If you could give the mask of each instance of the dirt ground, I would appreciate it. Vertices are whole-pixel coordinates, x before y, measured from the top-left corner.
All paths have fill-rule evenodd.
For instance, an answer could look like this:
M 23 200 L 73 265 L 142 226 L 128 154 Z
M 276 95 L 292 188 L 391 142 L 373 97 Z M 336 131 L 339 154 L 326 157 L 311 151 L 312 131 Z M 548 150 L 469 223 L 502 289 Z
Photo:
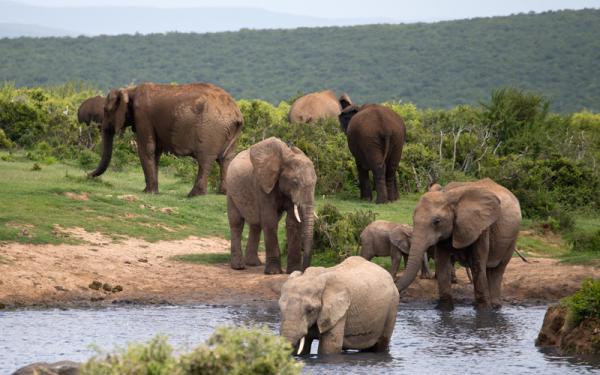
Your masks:
M 225 253 L 229 251 L 229 241 L 219 238 L 200 238 L 190 237 L 184 240 L 151 243 L 137 239 L 115 241 L 96 233 L 88 233 L 83 230 L 57 228 L 64 234 L 87 242 L 82 245 L 33 245 L 13 243 L 0 244 L 0 308 L 39 306 L 93 306 L 134 303 L 141 304 L 165 303 L 176 304 L 206 303 L 237 304 L 276 300 L 286 275 L 263 275 L 263 267 L 252 267 L 242 271 L 234 271 L 227 265 L 206 265 L 181 262 L 170 259 L 175 255 L 194 253 Z M 502 296 L 507 304 L 521 304 L 554 302 L 576 290 L 585 277 L 600 277 L 600 269 L 583 266 L 561 265 L 554 259 L 533 258 L 528 264 L 515 257 L 507 267 Z M 426 301 L 434 301 L 437 293 L 435 281 L 418 279 L 401 296 L 401 302 Z M 453 292 L 458 302 L 471 303 L 474 293 L 463 268 L 457 271 L 459 281 Z

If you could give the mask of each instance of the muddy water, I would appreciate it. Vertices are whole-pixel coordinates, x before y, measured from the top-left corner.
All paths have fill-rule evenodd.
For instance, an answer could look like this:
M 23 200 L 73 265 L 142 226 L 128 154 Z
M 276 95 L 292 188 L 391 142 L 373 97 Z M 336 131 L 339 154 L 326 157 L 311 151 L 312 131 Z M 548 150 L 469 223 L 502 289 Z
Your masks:
M 429 306 L 403 306 L 397 317 L 397 323 L 389 354 L 350 353 L 322 358 L 315 355 L 302 359 L 306 363 L 304 373 L 372 374 L 376 373 L 429 374 L 583 374 L 600 372 L 600 360 L 565 357 L 538 350 L 533 343 L 541 324 L 545 311 L 545 307 L 506 307 L 497 313 L 478 314 L 469 307 L 459 307 L 451 313 L 442 313 Z M 20 366 L 37 361 L 55 361 L 63 359 L 83 361 L 95 352 L 89 346 L 93 344 L 105 349 L 110 349 L 131 342 L 146 341 L 158 333 L 169 335 L 171 344 L 181 351 L 191 349 L 210 335 L 215 327 L 222 325 L 242 325 L 265 324 L 276 332 L 278 328 L 278 310 L 275 304 L 247 306 L 191 306 L 119 307 L 99 309 L 41 310 L 0 311 L 0 374 L 9 374 Z M 316 352 L 316 342 L 311 349 Z

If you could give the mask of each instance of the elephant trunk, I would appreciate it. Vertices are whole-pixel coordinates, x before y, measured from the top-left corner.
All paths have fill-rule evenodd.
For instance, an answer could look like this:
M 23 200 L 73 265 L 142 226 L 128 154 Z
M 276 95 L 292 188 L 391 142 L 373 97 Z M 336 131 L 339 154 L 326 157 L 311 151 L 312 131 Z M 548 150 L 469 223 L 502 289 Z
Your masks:
M 302 324 L 298 325 L 296 321 L 289 321 L 283 320 L 280 331 L 280 335 L 286 339 L 292 346 L 294 355 L 300 355 L 304 348 L 307 332 L 303 332 L 300 328 Z
M 413 282 L 421 268 L 424 254 L 429 246 L 424 240 L 414 237 L 410 249 L 409 256 L 405 270 L 395 283 L 399 291 L 403 291 Z
M 113 143 L 115 132 L 111 129 L 105 129 L 102 134 L 102 138 L 103 148 L 102 156 L 98 166 L 95 170 L 89 173 L 89 177 L 96 177 L 101 175 L 105 172 L 109 165 L 111 160 L 113 148 Z
M 312 203 L 305 206 L 303 210 L 303 231 L 302 236 L 303 242 L 302 246 L 303 250 L 303 254 L 302 271 L 309 267 L 311 262 L 313 241 L 314 220 L 315 216 L 314 209 L 314 204 Z

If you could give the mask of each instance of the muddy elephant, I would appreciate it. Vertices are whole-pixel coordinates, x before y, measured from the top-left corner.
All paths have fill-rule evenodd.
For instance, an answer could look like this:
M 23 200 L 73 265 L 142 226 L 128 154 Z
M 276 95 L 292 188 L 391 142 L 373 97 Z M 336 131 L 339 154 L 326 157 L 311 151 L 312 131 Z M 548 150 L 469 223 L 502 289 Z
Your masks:
M 339 117 L 342 128 L 346 134 L 349 148 L 355 159 L 358 172 L 361 199 L 370 201 L 372 197 L 372 189 L 369 178 L 369 171 L 372 172 L 377 194 L 376 203 L 384 203 L 397 200 L 399 196 L 396 178 L 396 173 L 401 157 L 403 148 L 406 138 L 406 130 L 402 118 L 392 110 L 384 106 L 375 104 L 367 104 L 362 106 L 350 105 L 343 110 Z
M 368 225 L 361 233 L 360 238 L 361 249 L 360 255 L 368 261 L 375 257 L 391 257 L 392 261 L 391 271 L 390 269 L 391 276 L 395 279 L 398 271 L 401 259 L 403 259 L 406 266 L 410 248 L 412 232 L 412 227 L 408 225 L 382 220 L 376 220 Z M 421 270 L 421 278 L 432 278 L 428 263 L 428 253 L 424 253 Z
M 105 114 L 102 125 L 103 152 L 99 165 L 89 176 L 95 177 L 103 174 L 109 165 L 112 154 L 114 133 L 122 133 L 127 126 L 131 126 L 136 135 L 137 149 L 145 177 L 146 185 L 144 191 L 148 193 L 158 193 L 158 164 L 162 153 L 167 152 L 179 156 L 193 156 L 199 165 L 196 181 L 188 197 L 205 194 L 207 190 L 207 181 L 211 165 L 214 161 L 218 161 L 220 168 L 220 193 L 226 193 L 225 178 L 228 166 L 235 154 L 235 142 L 243 125 L 243 117 L 235 101 L 225 90 L 212 84 L 198 83 L 177 85 L 145 83 L 134 87 L 113 90 L 108 94 L 104 110 Z
M 337 117 L 343 109 L 352 104 L 349 94 L 343 93 L 338 99 L 332 89 L 319 92 L 311 93 L 298 98 L 292 105 L 288 117 L 289 123 L 310 123 L 315 122 L 320 119 L 331 117 Z
M 286 211 L 287 273 L 304 269 L 310 265 L 313 237 L 314 215 L 314 192 L 317 178 L 312 161 L 298 147 L 290 147 L 277 138 L 271 137 L 256 144 L 238 154 L 231 163 L 227 179 L 227 209 L 231 235 L 231 268 L 242 269 L 247 265 L 256 266 L 261 264 L 257 254 L 261 230 L 264 234 L 266 257 L 265 274 L 281 273 L 280 251 L 277 233 L 280 218 Z M 249 224 L 249 235 L 245 258 L 242 253 L 241 240 L 244 223 Z
M 279 304 L 282 319 L 279 333 L 293 345 L 296 354 L 310 354 L 312 340 L 319 340 L 318 354 L 334 354 L 346 349 L 353 349 L 382 352 L 387 351 L 395 324 L 399 298 L 399 294 L 389 273 L 382 268 L 360 257 L 354 256 L 331 268 L 309 267 L 304 273 L 294 272 L 282 286 Z
M 504 272 L 512 257 L 515 247 L 521 221 L 520 201 L 507 189 L 488 178 L 479 181 L 458 183 L 450 183 L 440 190 L 427 192 L 421 197 L 414 211 L 413 218 L 414 226 L 407 268 L 395 283 L 400 291 L 407 288 L 415 278 L 420 267 L 423 254 L 429 247 L 435 246 L 435 257 L 439 299 L 438 307 L 442 309 L 453 309 L 451 289 L 451 259 L 453 255 L 471 269 L 475 295 L 475 308 L 480 309 L 501 307 L 501 286 Z
M 104 109 L 106 98 L 102 96 L 95 96 L 84 100 L 80 106 L 79 106 L 77 114 L 79 123 L 84 123 L 87 125 L 94 123 L 101 125 L 103 121 Z

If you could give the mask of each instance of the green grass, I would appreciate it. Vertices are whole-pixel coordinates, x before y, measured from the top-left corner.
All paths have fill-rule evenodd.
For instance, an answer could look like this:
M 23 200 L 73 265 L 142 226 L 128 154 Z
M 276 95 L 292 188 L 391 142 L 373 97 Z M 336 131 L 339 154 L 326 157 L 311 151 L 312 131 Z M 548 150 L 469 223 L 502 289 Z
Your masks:
M 219 264 L 226 264 L 230 262 L 230 253 L 204 253 L 200 254 L 196 253 L 190 254 L 178 255 L 171 258 L 171 259 L 179 261 L 192 263 L 199 264 L 206 264 L 210 265 Z
M 192 181 L 183 181 L 162 169 L 159 178 L 160 195 L 143 194 L 144 181 L 141 167 L 136 166 L 127 171 L 118 172 L 109 170 L 99 179 L 88 179 L 84 170 L 76 166 L 59 163 L 49 165 L 41 164 L 41 170 L 31 171 L 33 163 L 19 154 L 1 158 L 7 153 L 0 153 L 0 241 L 40 244 L 74 243 L 78 241 L 56 232 L 55 224 L 64 228 L 81 227 L 90 232 L 100 232 L 116 239 L 127 237 L 141 238 L 150 241 L 183 239 L 189 236 L 217 236 L 228 239 L 229 235 L 225 196 L 213 193 L 188 200 L 187 195 L 192 185 Z M 565 262 L 574 263 L 600 264 L 600 253 L 571 252 L 569 243 L 557 235 L 541 235 L 535 233 L 535 223 L 524 219 L 523 228 L 528 233 L 519 237 L 518 248 L 530 257 L 557 257 Z M 402 194 L 401 199 L 391 204 L 377 205 L 352 197 L 316 196 L 316 203 L 318 208 L 327 203 L 335 205 L 343 213 L 359 210 L 371 210 L 381 219 L 411 224 L 414 206 L 419 198 L 419 194 Z M 209 264 L 229 262 L 228 254 L 190 254 L 178 260 Z M 575 226 L 578 231 L 591 232 L 600 227 L 600 218 L 590 214 L 579 214 Z M 313 264 L 327 266 L 336 263 L 333 254 L 314 253 Z M 282 250 L 285 251 L 285 220 L 280 221 L 279 234 Z M 64 193 L 87 194 L 88 200 L 74 200 Z M 375 262 L 390 268 L 390 258 L 380 258 Z M 125 195 L 135 195 L 138 200 L 128 201 L 119 197 Z M 172 208 L 173 213 L 164 213 L 161 208 Z M 261 240 L 261 250 L 265 246 Z M 0 258 L 0 263 L 7 260 Z M 285 267 L 285 256 L 282 260 Z

